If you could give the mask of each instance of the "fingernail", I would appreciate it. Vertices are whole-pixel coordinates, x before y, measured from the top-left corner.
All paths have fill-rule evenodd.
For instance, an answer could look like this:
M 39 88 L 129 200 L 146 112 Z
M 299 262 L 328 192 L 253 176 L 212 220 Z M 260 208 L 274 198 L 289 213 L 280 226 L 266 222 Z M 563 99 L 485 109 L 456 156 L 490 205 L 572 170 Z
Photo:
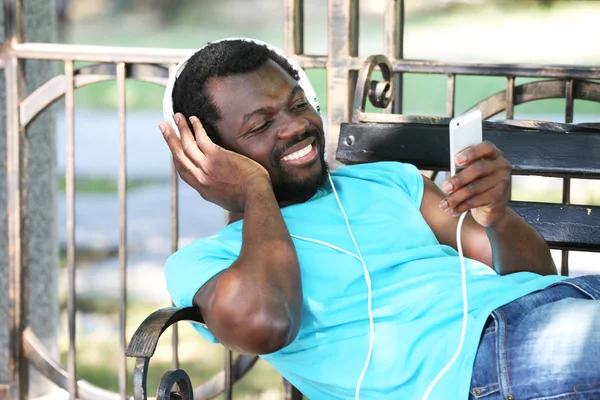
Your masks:
M 166 125 L 164 123 L 160 123 L 158 126 L 160 131 L 163 135 L 166 131 Z
M 467 156 L 465 154 L 461 153 L 456 156 L 456 160 L 457 164 L 461 164 L 467 161 Z
M 179 124 L 180 120 L 180 118 L 179 114 L 174 114 L 174 116 L 173 117 L 176 124 Z
M 445 181 L 443 185 L 443 188 L 446 193 L 449 193 L 453 188 L 453 184 L 449 181 Z
M 447 200 L 442 200 L 440 203 L 440 207 L 442 210 L 446 210 L 447 209 L 449 205 Z

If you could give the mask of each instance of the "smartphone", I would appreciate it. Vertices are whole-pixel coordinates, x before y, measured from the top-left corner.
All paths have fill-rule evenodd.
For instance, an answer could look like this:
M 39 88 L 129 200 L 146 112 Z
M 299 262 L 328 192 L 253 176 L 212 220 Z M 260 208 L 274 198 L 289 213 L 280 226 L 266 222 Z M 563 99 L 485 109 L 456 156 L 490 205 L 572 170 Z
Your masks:
M 452 177 L 458 172 L 460 172 L 460 168 L 456 166 L 454 161 L 457 154 L 469 147 L 474 146 L 482 142 L 482 115 L 480 111 L 476 109 L 452 119 L 449 126 L 450 136 L 450 172 Z

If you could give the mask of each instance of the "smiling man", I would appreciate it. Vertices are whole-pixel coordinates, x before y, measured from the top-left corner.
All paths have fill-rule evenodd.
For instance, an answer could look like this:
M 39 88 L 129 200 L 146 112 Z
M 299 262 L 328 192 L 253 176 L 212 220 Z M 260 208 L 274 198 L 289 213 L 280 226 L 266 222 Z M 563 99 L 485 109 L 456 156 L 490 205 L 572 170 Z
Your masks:
M 492 143 L 485 142 L 460 154 L 457 163 L 466 167 L 444 184 L 446 195 L 412 165 L 388 162 L 343 167 L 329 174 L 324 158 L 324 125 L 295 66 L 277 51 L 249 40 L 225 40 L 207 45 L 180 66 L 173 88 L 167 91 L 168 103 L 172 99 L 175 120 L 180 136 L 165 122 L 160 127 L 181 177 L 205 198 L 238 216 L 215 236 L 196 241 L 169 257 L 165 272 L 170 293 L 178 306 L 199 306 L 207 325 L 197 327 L 200 334 L 237 352 L 259 354 L 311 399 L 419 399 L 430 392 L 429 399 L 551 399 L 565 398 L 592 399 L 600 396 L 600 317 L 600 278 L 593 276 L 570 279 L 558 277 L 547 246 L 537 232 L 508 207 L 511 167 Z M 440 376 L 459 345 L 463 320 L 460 263 L 456 248 L 457 215 L 468 210 L 462 234 L 469 305 L 464 344 L 455 362 Z

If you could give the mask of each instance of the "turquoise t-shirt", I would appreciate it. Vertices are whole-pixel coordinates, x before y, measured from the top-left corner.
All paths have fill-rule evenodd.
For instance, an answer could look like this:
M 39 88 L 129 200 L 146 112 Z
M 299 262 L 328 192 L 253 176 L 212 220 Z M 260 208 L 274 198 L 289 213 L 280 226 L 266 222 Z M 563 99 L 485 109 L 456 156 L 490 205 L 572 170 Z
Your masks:
M 463 315 L 459 256 L 453 248 L 440 244 L 420 213 L 424 185 L 422 176 L 414 166 L 394 161 L 342 167 L 331 175 L 372 280 L 372 304 L 375 326 L 373 354 L 361 386 L 360 399 L 420 399 L 434 378 L 453 356 L 458 346 Z M 297 250 L 301 271 L 304 305 L 300 333 L 290 345 L 274 353 L 261 356 L 310 399 L 353 399 L 357 382 L 367 356 L 369 341 L 367 290 L 363 268 L 332 190 L 329 183 L 309 201 L 283 208 L 282 213 Z M 435 387 L 429 399 L 467 399 L 473 363 L 483 326 L 491 311 L 521 296 L 543 288 L 563 278 L 524 272 L 501 276 L 482 263 L 466 259 L 469 317 L 465 342 L 460 356 Z M 198 240 L 169 257 L 165 271 L 169 292 L 177 306 L 191 306 L 194 295 L 204 283 L 231 264 L 240 253 L 243 220 L 223 228 L 216 236 Z M 196 326 L 202 336 L 210 341 L 217 341 L 206 327 Z

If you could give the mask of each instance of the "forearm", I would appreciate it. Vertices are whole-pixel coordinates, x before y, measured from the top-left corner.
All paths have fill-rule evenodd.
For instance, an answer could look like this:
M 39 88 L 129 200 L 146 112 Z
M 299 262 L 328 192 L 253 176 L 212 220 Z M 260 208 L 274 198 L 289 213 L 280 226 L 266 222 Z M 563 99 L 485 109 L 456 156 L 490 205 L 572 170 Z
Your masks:
M 302 308 L 302 294 L 299 265 L 294 245 L 272 190 L 270 183 L 268 188 L 254 190 L 249 196 L 244 214 L 243 241 L 241 252 L 236 262 L 234 271 L 241 274 L 256 285 L 251 291 L 258 294 L 268 309 L 278 312 L 282 309 L 290 310 L 293 322 L 299 322 Z
M 214 293 L 214 314 L 219 316 L 219 325 L 223 324 L 220 330 L 227 332 L 225 336 L 234 335 L 233 342 L 238 342 L 238 336 L 244 343 L 239 343 L 241 351 L 263 353 L 275 350 L 286 345 L 295 338 L 301 322 L 302 302 L 302 293 L 299 266 L 294 246 L 269 183 L 268 187 L 259 186 L 251 188 L 246 200 L 242 236 L 242 247 L 239 257 L 220 278 Z M 246 332 L 238 334 L 234 332 L 239 329 Z
M 492 248 L 493 264 L 494 268 L 499 274 L 504 275 L 521 271 L 528 271 L 544 275 L 557 274 L 556 268 L 551 256 L 548 246 L 539 233 L 512 210 L 508 209 L 504 217 L 491 226 L 485 229 Z

